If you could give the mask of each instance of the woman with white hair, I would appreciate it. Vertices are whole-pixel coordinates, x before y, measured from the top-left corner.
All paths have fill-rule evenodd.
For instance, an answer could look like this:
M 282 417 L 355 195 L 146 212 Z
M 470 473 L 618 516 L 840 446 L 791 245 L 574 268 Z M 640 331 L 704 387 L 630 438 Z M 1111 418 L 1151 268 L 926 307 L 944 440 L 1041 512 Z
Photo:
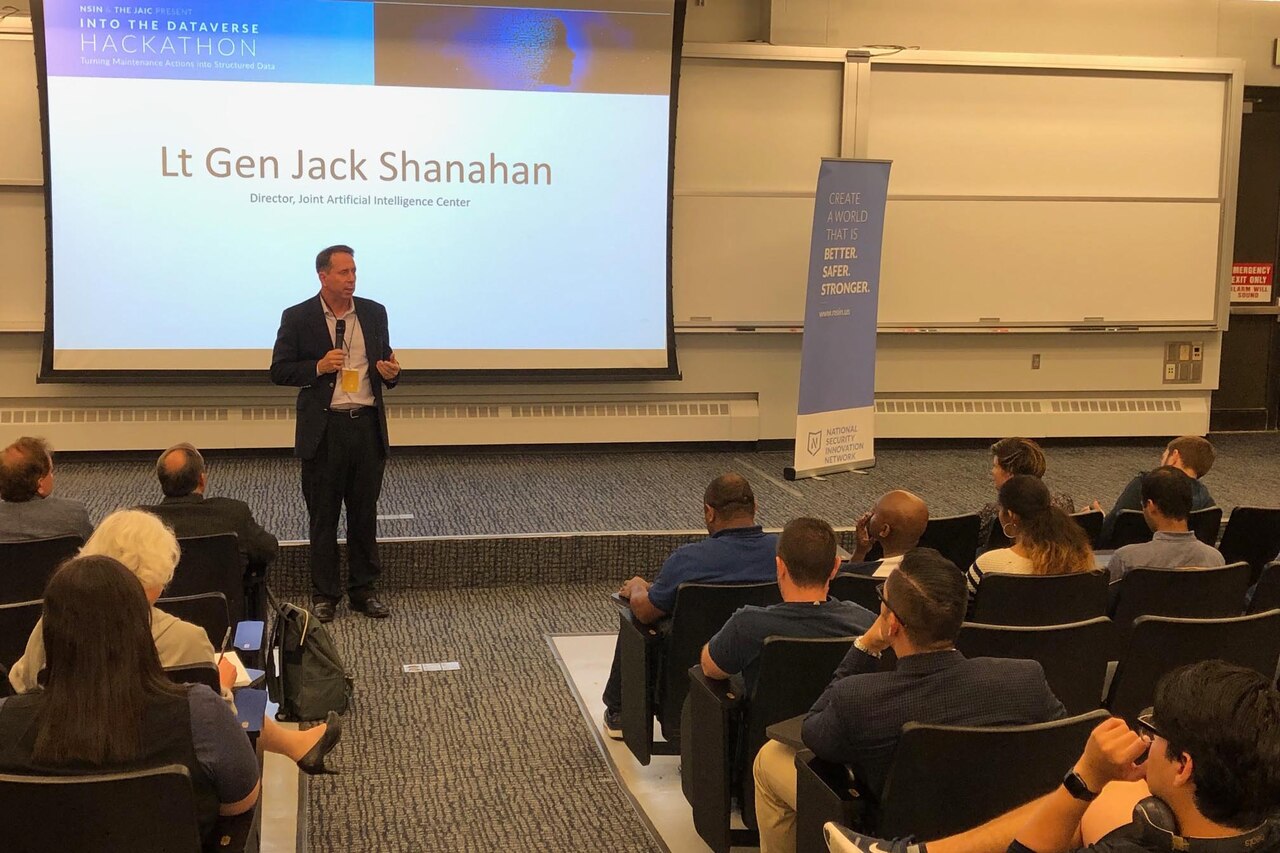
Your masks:
M 204 630 L 156 608 L 155 604 L 172 578 L 180 555 L 179 544 L 171 529 L 155 515 L 139 510 L 130 509 L 113 512 L 101 522 L 80 552 L 81 556 L 109 556 L 124 564 L 140 581 L 151 609 L 151 631 L 161 665 L 166 669 L 218 662 L 217 655 Z M 259 740 L 264 750 L 288 756 L 297 763 L 300 770 L 309 774 L 334 772 L 325 767 L 324 758 L 341 737 L 341 718 L 332 711 L 324 723 L 304 731 L 286 730 L 266 717 Z M 25 693 L 38 689 L 46 660 L 41 622 L 37 622 L 23 655 L 10 670 L 9 679 L 16 692 Z M 230 685 L 234 682 L 235 670 L 223 660 L 219 666 L 224 698 L 231 701 Z

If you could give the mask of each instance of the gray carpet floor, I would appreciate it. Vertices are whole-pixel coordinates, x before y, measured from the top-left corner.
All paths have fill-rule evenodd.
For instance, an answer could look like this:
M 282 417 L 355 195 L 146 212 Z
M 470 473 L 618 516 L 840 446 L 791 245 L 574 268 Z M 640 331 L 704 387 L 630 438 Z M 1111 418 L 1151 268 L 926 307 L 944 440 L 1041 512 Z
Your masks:
M 395 616 L 383 622 L 343 613 L 330 628 L 350 670 L 357 674 L 355 707 L 346 715 L 343 738 L 330 761 L 342 774 L 313 779 L 309 785 L 310 849 L 316 853 L 391 853 L 395 851 L 611 851 L 645 853 L 659 850 L 608 770 L 548 646 L 546 634 L 616 629 L 616 617 L 604 598 L 614 584 L 388 592 Z M 458 661 L 462 668 L 455 672 L 403 674 L 401 663 Z
M 866 475 L 846 474 L 787 483 L 780 472 L 791 461 L 789 452 L 628 451 L 484 453 L 401 451 L 389 463 L 379 512 L 388 517 L 378 525 L 382 537 L 524 534 L 567 531 L 699 529 L 702 525 L 700 498 L 707 481 L 727 470 L 740 470 L 754 485 L 763 525 L 778 528 L 797 515 L 817 515 L 840 527 L 850 525 L 883 491 L 903 487 L 923 496 L 935 516 L 972 511 L 993 499 L 987 442 L 883 442 L 877 452 L 877 466 Z M 289 457 L 218 456 L 209 458 L 210 492 L 248 500 L 264 525 L 283 539 L 305 539 L 306 516 L 300 493 L 298 462 Z M 1049 486 L 1073 497 L 1079 510 L 1096 498 L 1107 506 L 1136 472 L 1157 466 L 1164 441 L 1047 443 Z M 1214 435 L 1219 461 L 1203 481 L 1225 510 L 1237 505 L 1280 505 L 1280 433 Z M 144 461 L 94 461 L 92 457 L 70 456 L 56 464 L 56 493 L 86 502 L 95 521 L 116 507 L 160 500 L 151 464 Z

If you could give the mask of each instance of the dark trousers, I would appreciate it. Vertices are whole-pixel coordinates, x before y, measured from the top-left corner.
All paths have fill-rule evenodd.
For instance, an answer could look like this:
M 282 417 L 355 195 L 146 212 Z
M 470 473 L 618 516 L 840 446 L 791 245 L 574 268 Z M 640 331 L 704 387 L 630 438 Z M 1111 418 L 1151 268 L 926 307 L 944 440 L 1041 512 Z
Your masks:
M 310 567 L 313 584 L 313 599 L 341 600 L 342 595 L 337 528 L 342 505 L 346 506 L 348 558 L 348 597 L 357 603 L 372 594 L 381 569 L 378 558 L 376 535 L 377 507 L 385 466 L 376 411 L 368 408 L 357 419 L 341 413 L 328 413 L 325 434 L 314 457 L 302 461 L 302 487 L 310 518 Z

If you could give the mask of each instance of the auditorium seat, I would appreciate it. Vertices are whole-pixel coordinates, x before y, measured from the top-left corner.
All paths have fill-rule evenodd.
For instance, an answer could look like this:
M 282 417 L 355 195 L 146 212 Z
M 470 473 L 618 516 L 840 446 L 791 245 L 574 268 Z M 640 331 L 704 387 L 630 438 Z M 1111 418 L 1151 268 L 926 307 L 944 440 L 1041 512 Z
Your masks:
M 853 602 L 867 609 L 873 613 L 879 613 L 880 601 L 876 591 L 877 587 L 884 582 L 884 578 L 845 572 L 841 572 L 832 579 L 829 589 L 829 596 L 836 599 Z
M 1273 609 L 1280 608 L 1280 561 L 1273 561 L 1265 566 L 1254 589 L 1254 594 L 1248 610 L 1249 614 L 1264 612 Z
M 1140 510 L 1123 510 L 1118 514 L 1108 547 L 1114 550 L 1126 545 L 1150 541 L 1154 535 Z M 1222 508 L 1213 506 L 1190 513 L 1188 520 L 1188 527 L 1200 541 L 1211 546 L 1216 546 L 1219 529 L 1221 525 Z
M 64 536 L 18 542 L 0 543 L 0 579 L 0 604 L 42 599 L 47 581 L 57 567 L 63 562 L 77 553 L 84 543 L 78 535 Z
M 154 605 L 159 609 L 181 620 L 197 625 L 205 630 L 210 643 L 217 652 L 229 647 L 231 626 L 226 598 L 221 592 L 207 592 L 202 594 L 160 598 Z
M 1252 570 L 1252 578 L 1255 583 L 1265 564 L 1280 555 L 1280 508 L 1238 506 L 1233 509 L 1223 533 L 1219 549 L 1227 563 L 1242 561 L 1249 563 Z
M 1108 599 L 1108 575 L 1100 570 L 1060 575 L 1022 575 L 1003 573 L 985 574 L 978 585 L 969 621 L 993 625 L 1063 625 L 1106 615 Z
M 1100 538 L 1106 514 L 1099 510 L 1087 510 L 1071 514 L 1071 518 L 1084 530 L 1089 539 L 1091 546 L 1099 547 L 1098 541 Z
M 5 803 L 4 847 L 7 853 L 41 853 L 51 850 L 103 853 L 201 853 L 201 845 L 195 800 L 187 768 L 180 765 L 169 765 L 156 768 L 109 774 L 51 776 L 0 774 L 0 802 Z M 209 848 L 227 851 L 243 850 L 247 831 L 237 844 Z
M 1049 686 L 1071 715 L 1096 710 L 1100 705 L 1109 662 L 1116 658 L 1114 626 L 1105 616 L 1070 624 L 1046 626 L 1019 626 L 993 625 L 965 622 L 956 641 L 957 648 L 967 657 L 1019 658 L 1037 661 L 1042 666 Z
M 680 716 L 689 687 L 688 669 L 699 662 L 701 649 L 738 608 L 748 605 L 766 606 L 782 601 L 777 583 L 749 584 L 703 584 L 685 583 L 678 588 L 667 637 L 657 625 L 643 625 L 627 610 L 620 612 L 619 644 L 621 657 L 622 693 L 621 719 L 624 741 L 641 765 L 648 765 L 652 755 L 674 755 L 680 752 Z M 654 722 L 655 710 L 665 742 L 654 741 Z M 655 685 L 656 678 L 661 678 L 663 684 Z
M 1144 709 L 1153 703 L 1156 684 L 1164 674 L 1180 666 L 1209 659 L 1219 659 L 1260 672 L 1270 680 L 1275 679 L 1280 653 L 1280 609 L 1252 615 L 1213 619 L 1193 619 L 1143 615 L 1135 622 L 1127 645 L 1122 652 L 1105 704 L 1112 713 L 1131 721 Z
M 244 581 L 237 536 L 234 532 L 210 535 L 178 538 L 181 554 L 172 580 L 164 592 L 171 598 L 219 591 L 224 595 L 232 621 L 238 622 L 246 618 L 245 607 Z
M 1111 615 L 1118 632 L 1120 648 L 1124 648 L 1132 625 L 1139 617 L 1149 615 L 1190 618 L 1213 618 L 1237 616 L 1243 613 L 1250 572 L 1248 563 L 1236 563 L 1224 567 L 1167 569 L 1133 568 L 1120 580 L 1112 584 L 1113 602 Z
M 930 518 L 918 543 L 920 547 L 932 547 L 950 560 L 962 571 L 966 570 L 975 558 L 979 543 L 980 520 L 978 515 L 974 513 L 934 518 Z
M 830 682 L 831 676 L 852 645 L 853 638 L 805 638 L 768 637 L 761 652 L 759 676 L 751 696 L 742 696 L 728 680 L 708 679 L 697 665 L 687 672 L 691 683 L 689 698 L 691 731 L 682 736 L 682 779 L 692 776 L 688 789 L 697 833 L 714 852 L 727 853 L 730 847 L 757 845 L 752 765 L 767 737 L 765 731 L 769 725 L 806 713 Z M 733 799 L 739 802 L 746 831 L 730 829 Z
M 0 605 L 0 665 L 3 669 L 0 686 L 0 696 L 12 694 L 8 679 L 8 671 L 22 656 L 31 634 L 42 613 L 42 601 L 34 600 Z
M 1058 786 L 1066 769 L 1078 758 L 1092 729 L 1110 715 L 1103 709 L 1042 724 L 1000 727 L 964 727 L 906 723 L 878 805 L 850 793 L 846 768 L 817 759 L 808 749 L 797 753 L 797 853 L 823 853 L 827 850 L 822 827 L 830 820 L 882 838 L 913 836 L 920 841 L 929 841 L 970 828 L 1006 812 Z

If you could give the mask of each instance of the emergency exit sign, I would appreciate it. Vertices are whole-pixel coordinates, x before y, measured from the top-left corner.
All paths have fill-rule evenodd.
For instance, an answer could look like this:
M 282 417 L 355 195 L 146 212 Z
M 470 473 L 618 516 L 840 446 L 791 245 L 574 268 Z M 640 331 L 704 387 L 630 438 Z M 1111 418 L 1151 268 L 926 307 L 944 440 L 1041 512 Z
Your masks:
M 1273 298 L 1273 263 L 1251 263 L 1232 263 L 1231 301 L 1242 303 L 1270 303 Z

